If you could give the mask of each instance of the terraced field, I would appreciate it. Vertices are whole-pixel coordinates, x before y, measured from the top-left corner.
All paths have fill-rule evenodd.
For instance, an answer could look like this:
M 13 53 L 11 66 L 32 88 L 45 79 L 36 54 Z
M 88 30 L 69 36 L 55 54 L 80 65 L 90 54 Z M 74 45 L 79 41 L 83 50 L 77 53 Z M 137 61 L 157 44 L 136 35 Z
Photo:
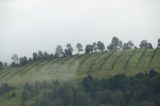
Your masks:
M 160 49 L 134 49 L 132 50 L 120 51 L 114 52 L 110 52 L 96 53 L 79 55 L 75 55 L 75 56 L 56 59 L 30 64 L 21 67 L 13 68 L 6 68 L 2 70 L 0 70 L 0 84 L 4 83 L 15 84 L 17 85 L 22 84 L 26 82 L 33 83 L 33 82 L 47 80 L 47 81 L 56 80 L 65 80 L 80 79 L 84 77 L 89 74 L 91 74 L 95 77 L 99 78 L 104 77 L 108 77 L 117 74 L 124 73 L 128 75 L 133 75 L 139 72 L 143 72 L 147 71 L 151 68 L 153 68 L 158 71 L 160 72 Z

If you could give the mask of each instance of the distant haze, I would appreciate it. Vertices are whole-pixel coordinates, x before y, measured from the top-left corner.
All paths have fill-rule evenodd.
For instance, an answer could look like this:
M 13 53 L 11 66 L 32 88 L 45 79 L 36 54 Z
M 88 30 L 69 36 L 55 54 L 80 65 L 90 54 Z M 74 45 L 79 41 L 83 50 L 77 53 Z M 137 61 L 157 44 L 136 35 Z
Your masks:
M 39 50 L 55 53 L 55 49 L 58 44 L 62 45 L 64 50 L 66 43 L 71 43 L 74 48 L 78 42 L 82 43 L 83 47 L 87 44 L 96 41 L 102 41 L 106 46 L 110 43 L 113 36 L 116 36 L 121 39 L 124 43 L 131 39 L 137 47 L 141 40 L 145 39 L 153 44 L 155 48 L 157 44 L 157 39 L 160 38 L 160 0 L 0 0 L 0 61 L 7 62 L 11 62 L 11 58 L 12 54 L 17 53 L 20 57 L 26 55 L 27 57 L 31 57 L 33 52 L 37 52 Z M 75 52 L 77 51 L 75 48 Z

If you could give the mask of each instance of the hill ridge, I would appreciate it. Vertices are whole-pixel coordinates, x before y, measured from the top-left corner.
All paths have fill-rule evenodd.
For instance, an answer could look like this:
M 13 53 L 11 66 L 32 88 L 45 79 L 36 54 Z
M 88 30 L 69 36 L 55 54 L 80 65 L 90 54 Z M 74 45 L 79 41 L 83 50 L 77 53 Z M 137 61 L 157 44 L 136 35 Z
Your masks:
M 6 68 L 2 70 L 0 70 L 0 77 L 1 81 L 0 84 L 4 83 L 8 83 L 19 84 L 25 82 L 31 82 L 47 80 L 53 80 L 80 79 L 84 77 L 89 74 L 91 74 L 95 77 L 99 78 L 104 77 L 108 77 L 117 74 L 123 73 L 129 75 L 133 75 L 139 72 L 144 72 L 150 69 L 151 68 L 153 68 L 159 72 L 160 70 L 160 49 L 130 49 L 132 50 L 117 51 L 111 52 L 107 51 L 98 53 L 75 55 L 71 57 L 59 58 L 51 60 L 41 61 L 43 62 L 38 62 L 19 67 L 11 68 Z

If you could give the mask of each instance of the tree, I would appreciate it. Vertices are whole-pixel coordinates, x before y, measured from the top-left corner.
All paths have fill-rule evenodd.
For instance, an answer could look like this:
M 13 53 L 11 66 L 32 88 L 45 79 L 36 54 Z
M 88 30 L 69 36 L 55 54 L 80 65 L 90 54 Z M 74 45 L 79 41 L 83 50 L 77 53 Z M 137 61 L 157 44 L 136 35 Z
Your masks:
M 65 104 L 66 104 L 64 99 L 61 97 L 56 97 L 54 101 L 53 106 L 65 106 Z
M 44 58 L 43 53 L 40 49 L 38 52 L 38 57 L 39 61 L 42 61 Z
M 90 53 L 90 45 L 88 43 L 85 48 L 85 53 L 88 54 Z
M 3 64 L 0 60 L 0 69 L 4 68 L 3 67 Z
M 134 45 L 132 41 L 128 41 L 128 43 L 124 43 L 123 46 L 123 50 L 126 50 L 131 49 L 135 46 Z
M 148 44 L 149 43 L 145 40 L 142 40 L 140 44 L 140 48 L 147 48 Z
M 37 58 L 37 61 L 41 61 L 41 57 L 39 55 Z
M 159 37 L 157 47 L 160 48 L 160 39 Z
M 18 63 L 18 55 L 17 54 L 13 54 L 11 58 L 15 63 Z
M 124 93 L 121 91 L 115 91 L 111 96 L 112 104 L 115 104 L 115 106 L 126 106 L 126 101 Z
M 103 50 L 104 52 L 105 47 L 103 43 L 100 41 L 98 41 L 97 44 L 97 49 L 102 52 Z
M 71 45 L 72 44 L 67 43 L 69 44 L 66 45 L 67 49 L 65 49 L 65 55 L 68 56 L 72 56 L 73 49 Z
M 115 50 L 114 49 L 114 45 L 112 44 L 111 44 L 107 46 L 107 49 L 111 51 Z
M 71 106 L 95 106 L 93 102 L 92 103 L 91 98 L 87 95 L 88 94 L 82 91 L 77 91 L 77 93 L 75 93 L 74 101 L 74 105 Z
M 54 54 L 58 57 L 60 57 L 64 56 L 63 50 L 61 45 L 58 45 L 56 49 L 56 53 Z
M 14 67 L 18 65 L 14 62 L 12 62 L 11 65 L 11 67 Z
M 43 56 L 44 60 L 45 60 L 49 59 L 50 55 L 45 51 Z
M 129 49 L 128 44 L 129 43 L 124 43 L 123 46 L 123 50 L 128 50 Z
M 5 62 L 3 66 L 6 67 L 7 67 L 7 63 Z
M 140 44 L 140 48 L 141 48 L 148 49 L 146 48 L 152 49 L 153 48 L 151 43 L 148 43 L 147 40 L 142 40 Z
M 153 69 L 154 68 L 150 69 L 149 73 L 148 71 L 148 76 L 151 77 L 157 76 L 159 74 Z
M 107 46 L 107 48 L 111 51 L 116 51 L 121 49 L 122 47 L 122 41 L 120 41 L 117 37 L 113 37 L 110 45 Z
M 26 65 L 28 63 L 27 58 L 25 55 L 24 57 L 22 57 L 19 59 L 20 63 L 20 65 Z
M 83 48 L 81 43 L 78 43 L 76 46 L 78 50 L 78 52 L 80 52 L 84 50 L 81 48 Z
M 93 79 L 92 75 L 89 74 L 87 77 L 82 80 L 82 84 L 84 88 L 85 87 L 88 91 L 89 90 L 89 86 L 93 83 Z
M 85 48 L 85 53 L 88 54 L 93 52 L 93 45 L 87 44 Z
M 119 40 L 119 49 L 118 47 L 119 50 L 122 49 L 123 44 L 121 40 Z
M 128 41 L 128 45 L 129 49 L 131 49 L 135 46 L 134 45 L 132 41 Z
M 73 48 L 72 48 L 71 44 L 68 43 L 66 46 L 68 49 L 69 50 L 72 52 L 73 52 Z
M 0 96 L 1 96 L 6 93 L 16 88 L 14 88 L 14 87 L 6 83 L 2 84 L 1 83 L 0 90 Z
M 97 43 L 95 41 L 93 44 L 93 51 L 96 52 L 97 50 Z
M 22 102 L 24 102 L 29 99 L 29 96 L 27 92 L 25 91 L 23 91 L 21 95 Z
M 72 53 L 70 49 L 65 49 L 64 53 L 65 51 L 65 56 L 72 56 Z
M 33 55 L 33 62 L 37 62 L 38 59 L 36 58 L 38 57 L 37 53 L 34 52 Z
M 48 58 L 51 59 L 53 59 L 55 56 L 51 53 Z
M 148 47 L 149 49 L 153 49 L 153 47 L 151 43 L 148 43 Z
M 33 59 L 32 58 L 28 58 L 28 63 L 32 63 L 33 61 Z
M 108 90 L 102 90 L 98 92 L 97 91 L 96 100 L 101 104 L 105 104 L 111 102 L 111 95 L 113 94 L 112 91 Z
M 149 101 L 144 101 L 140 103 L 139 102 L 139 106 L 156 106 L 155 103 L 153 103 Z

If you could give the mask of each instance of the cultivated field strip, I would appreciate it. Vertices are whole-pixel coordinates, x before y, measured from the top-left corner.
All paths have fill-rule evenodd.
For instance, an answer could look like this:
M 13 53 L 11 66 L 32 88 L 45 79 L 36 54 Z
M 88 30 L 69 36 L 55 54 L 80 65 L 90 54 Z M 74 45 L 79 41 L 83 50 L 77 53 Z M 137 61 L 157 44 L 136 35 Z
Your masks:
M 144 51 L 144 50 L 137 49 L 135 52 L 135 53 L 132 57 L 132 59 L 131 57 L 129 62 L 128 60 L 128 65 L 127 72 L 134 71 L 136 69 L 137 65 L 138 62 L 140 57 Z
M 142 57 L 140 62 L 139 63 L 138 70 L 149 70 L 148 67 L 149 62 L 151 57 L 152 57 L 154 50 L 153 49 L 149 49 L 144 53 L 143 57 Z
M 155 56 L 158 52 L 158 48 L 156 48 L 153 53 L 150 59 L 148 64 L 148 68 L 152 68 L 150 67 L 153 60 Z
M 92 62 L 94 62 L 96 58 L 100 55 L 102 54 L 96 53 L 95 53 L 93 54 L 90 56 L 88 56 L 90 57 L 86 59 L 83 63 L 84 64 L 81 64 L 80 72 L 83 73 L 84 71 L 85 75 L 87 73 L 89 68 L 92 64 Z
M 121 53 L 117 58 L 116 62 L 113 64 L 115 64 L 113 70 L 116 71 L 122 71 L 123 72 L 124 71 L 124 67 L 125 67 L 127 61 L 133 53 L 134 50 L 126 50 L 122 52 Z
M 121 53 L 121 51 L 117 52 L 113 52 L 107 60 L 103 66 L 101 70 L 102 71 L 111 71 L 112 69 L 112 67 L 117 58 Z
M 123 70 L 127 70 L 130 59 L 131 60 L 135 53 L 137 49 L 136 49 L 134 50 L 133 50 L 131 55 L 129 57 L 125 63 Z
M 95 65 L 97 60 L 102 54 L 98 54 L 95 59 L 91 62 L 91 66 L 90 64 L 88 71 L 86 72 L 88 73 L 92 72 L 92 70 Z
M 14 83 L 18 84 L 26 82 L 31 82 L 47 80 L 51 81 L 52 80 L 61 80 L 72 79 L 77 78 L 77 79 L 85 77 L 87 74 L 91 74 L 95 76 L 96 77 L 108 77 L 112 75 L 125 73 L 127 75 L 133 75 L 139 72 L 144 72 L 150 69 L 150 68 L 154 68 L 155 70 L 160 72 L 160 49 L 134 49 L 130 50 L 111 52 L 107 52 L 107 51 L 100 53 L 85 54 L 81 55 L 76 55 L 72 57 L 63 58 L 59 58 L 41 62 L 38 62 L 19 67 L 15 68 L 6 68 L 0 71 L 0 83 L 7 83 L 14 84 Z
M 88 55 L 85 55 L 81 58 L 82 60 L 81 59 L 77 70 L 78 72 L 81 71 L 82 66 L 85 61 L 93 55 L 90 54 L 86 54 Z
M 110 57 L 115 53 L 113 52 L 111 52 L 111 53 L 107 55 L 104 59 L 104 62 L 103 60 L 99 67 L 99 71 L 102 71 L 105 65 L 105 64 Z
M 65 57 L 64 61 L 63 59 L 61 63 L 62 64 L 68 63 L 66 62 L 71 60 L 70 59 L 74 58 L 72 57 L 74 56 L 69 56 L 71 57 Z
M 138 61 L 136 65 L 136 70 L 138 68 L 142 58 L 143 58 L 144 55 L 147 50 L 148 49 L 144 49 L 141 55 L 138 59 Z
M 154 68 L 156 70 L 160 70 L 160 49 L 157 49 L 157 52 L 154 57 L 153 56 L 152 62 L 150 66 L 150 68 Z
M 112 70 L 114 70 L 115 66 L 117 63 L 120 57 L 123 55 L 124 51 L 121 51 L 120 53 L 114 61 L 111 67 Z
M 83 57 L 84 55 L 83 56 L 79 55 L 73 57 L 74 59 L 70 62 L 68 63 L 72 65 L 73 63 L 74 65 L 74 62 L 78 60 L 78 59 Z
M 102 67 L 103 63 L 104 63 L 106 58 L 111 54 L 109 53 L 104 53 L 100 55 L 99 58 L 97 58 L 92 68 L 92 72 L 95 71 L 100 71 L 101 68 L 99 67 Z

